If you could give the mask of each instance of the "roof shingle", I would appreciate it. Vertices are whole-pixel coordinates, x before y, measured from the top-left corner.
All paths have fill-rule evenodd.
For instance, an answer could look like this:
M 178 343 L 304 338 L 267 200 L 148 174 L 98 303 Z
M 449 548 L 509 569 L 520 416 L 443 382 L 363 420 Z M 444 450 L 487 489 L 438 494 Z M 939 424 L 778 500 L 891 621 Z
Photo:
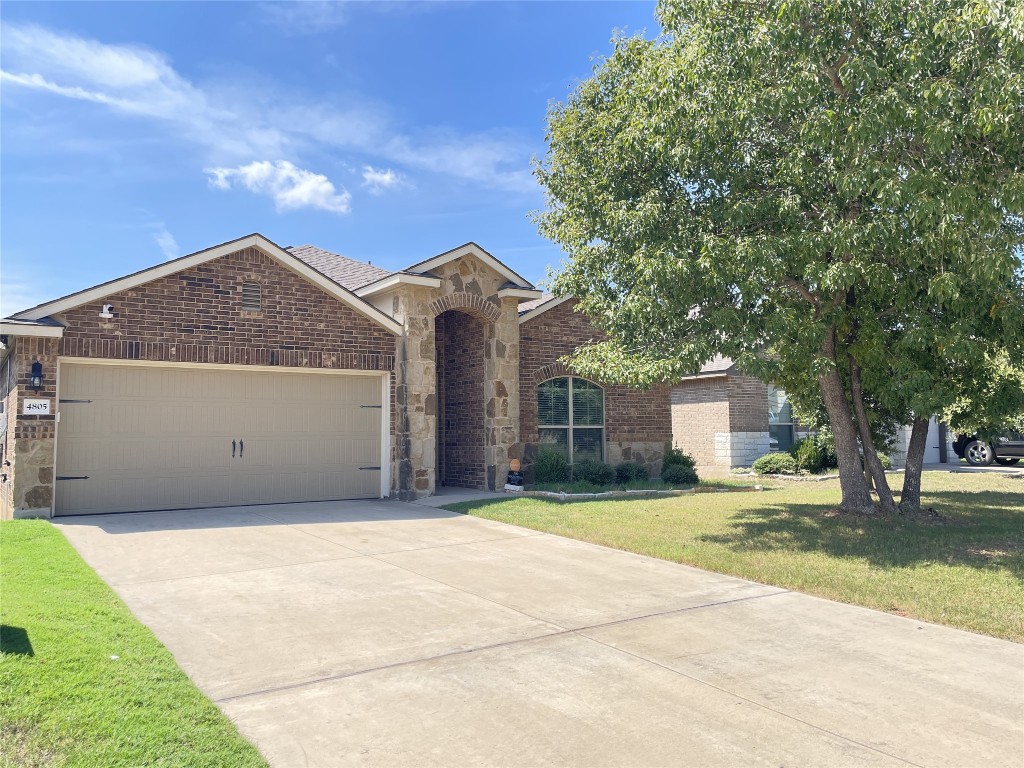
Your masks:
M 309 245 L 285 247 L 290 253 L 343 287 L 351 291 L 393 274 L 391 270 L 384 269 Z

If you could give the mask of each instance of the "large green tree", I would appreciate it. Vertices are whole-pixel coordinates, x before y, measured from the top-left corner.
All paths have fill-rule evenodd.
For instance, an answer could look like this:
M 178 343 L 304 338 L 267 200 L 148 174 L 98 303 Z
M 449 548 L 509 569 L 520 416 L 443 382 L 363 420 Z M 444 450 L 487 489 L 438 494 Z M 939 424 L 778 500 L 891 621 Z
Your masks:
M 919 423 L 965 392 L 939 387 L 945 366 L 977 378 L 994 350 L 1020 362 L 1024 308 L 1019 279 L 1024 226 L 1024 12 L 1019 3 L 885 0 L 663 1 L 656 11 L 664 33 L 656 39 L 620 37 L 589 79 L 549 114 L 548 154 L 537 170 L 549 204 L 539 216 L 540 232 L 561 245 L 570 258 L 555 279 L 556 291 L 580 298 L 581 308 L 609 333 L 609 341 L 583 349 L 571 363 L 581 372 L 644 385 L 690 373 L 718 352 L 734 358 L 742 369 L 793 390 L 813 388 L 823 404 L 836 439 L 844 508 L 863 511 L 875 508 L 861 464 L 862 453 L 884 508 L 895 508 L 871 438 L 872 408 Z

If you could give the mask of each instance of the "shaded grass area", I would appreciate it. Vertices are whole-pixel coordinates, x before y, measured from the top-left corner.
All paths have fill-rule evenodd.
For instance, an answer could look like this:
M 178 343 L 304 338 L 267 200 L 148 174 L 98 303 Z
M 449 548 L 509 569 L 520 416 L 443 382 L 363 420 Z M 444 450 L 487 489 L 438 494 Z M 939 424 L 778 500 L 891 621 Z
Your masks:
M 840 501 L 837 483 L 791 483 L 758 493 L 725 493 L 675 497 L 567 502 L 538 498 L 459 503 L 449 508 L 491 519 L 721 572 L 849 603 L 1024 642 L 1024 480 L 993 474 L 955 474 L 937 471 L 924 473 L 923 502 L 951 520 L 942 525 L 887 518 L 854 518 L 830 513 Z
M 0 766 L 20 766 L 266 766 L 265 761 L 214 705 L 199 692 L 152 633 L 138 622 L 115 594 L 89 568 L 59 532 L 46 521 L 0 522 L 0 730 Z

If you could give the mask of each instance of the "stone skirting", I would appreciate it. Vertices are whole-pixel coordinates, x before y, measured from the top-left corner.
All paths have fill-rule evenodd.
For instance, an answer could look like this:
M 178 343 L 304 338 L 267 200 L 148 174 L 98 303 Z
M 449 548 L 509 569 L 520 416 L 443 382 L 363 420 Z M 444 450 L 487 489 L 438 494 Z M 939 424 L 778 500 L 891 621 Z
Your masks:
M 715 465 L 726 467 L 736 467 L 749 466 L 759 457 L 769 452 L 770 448 L 769 432 L 732 432 L 722 433 L 715 433 L 714 441 L 715 455 Z

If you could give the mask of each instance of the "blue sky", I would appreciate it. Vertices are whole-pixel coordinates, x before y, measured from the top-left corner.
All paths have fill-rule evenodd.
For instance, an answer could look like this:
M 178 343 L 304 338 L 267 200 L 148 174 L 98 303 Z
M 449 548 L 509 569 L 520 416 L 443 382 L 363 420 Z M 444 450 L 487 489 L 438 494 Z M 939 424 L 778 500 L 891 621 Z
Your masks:
M 591 73 L 593 57 L 609 53 L 613 29 L 657 32 L 653 2 L 57 3 L 7 1 L 0 8 L 2 50 L 0 92 L 0 275 L 3 315 L 257 230 L 283 246 L 308 243 L 387 267 L 400 268 L 473 239 L 534 282 L 561 259 L 559 250 L 539 237 L 527 214 L 544 204 L 531 172 L 531 158 L 544 155 L 545 111 Z

